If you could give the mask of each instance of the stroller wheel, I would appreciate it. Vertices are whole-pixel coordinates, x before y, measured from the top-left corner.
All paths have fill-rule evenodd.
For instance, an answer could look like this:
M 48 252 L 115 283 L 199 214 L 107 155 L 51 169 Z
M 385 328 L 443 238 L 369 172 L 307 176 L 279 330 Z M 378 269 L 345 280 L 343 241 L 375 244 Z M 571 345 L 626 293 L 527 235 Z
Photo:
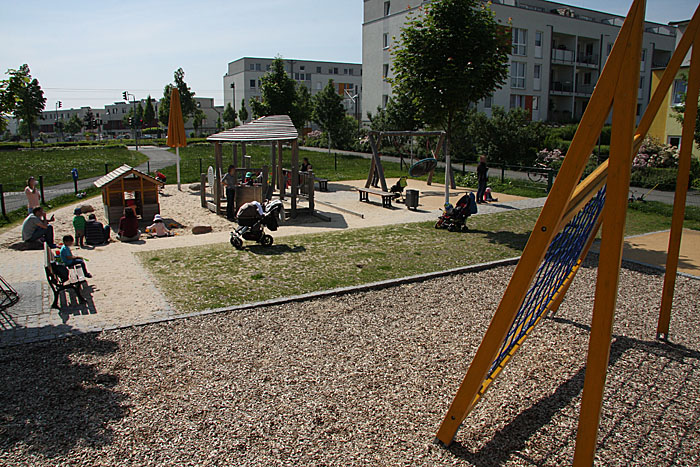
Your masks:
M 452 224 L 451 223 L 448 227 L 448 231 L 450 232 L 454 232 L 457 231 L 458 227 L 456 225 Z
M 266 234 L 262 236 L 260 240 L 260 244 L 263 246 L 268 247 L 272 245 L 274 241 L 273 237 L 267 234 Z
M 469 231 L 468 227 L 466 224 L 464 224 L 461 229 L 463 233 L 464 231 L 465 233 Z
M 237 237 L 232 237 L 230 240 L 231 245 L 238 250 L 241 250 L 243 247 L 243 243 L 241 239 Z
M 442 227 L 442 223 L 439 221 L 438 220 L 435 224 L 435 229 L 440 229 Z

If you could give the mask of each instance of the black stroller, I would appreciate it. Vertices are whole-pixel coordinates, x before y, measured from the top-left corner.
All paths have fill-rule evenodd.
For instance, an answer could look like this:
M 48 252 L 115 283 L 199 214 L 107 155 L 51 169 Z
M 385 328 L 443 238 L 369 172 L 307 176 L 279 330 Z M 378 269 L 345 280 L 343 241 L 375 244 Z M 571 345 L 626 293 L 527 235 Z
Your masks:
M 451 232 L 461 231 L 464 232 L 469 231 L 465 221 L 469 216 L 477 212 L 476 205 L 475 195 L 471 191 L 460 198 L 454 207 L 447 202 L 443 213 L 437 221 L 435 225 L 435 229 L 446 229 Z
M 251 240 L 267 247 L 272 245 L 274 240 L 272 236 L 265 233 L 265 227 L 272 231 L 276 231 L 279 225 L 278 220 L 283 210 L 283 203 L 279 200 L 274 200 L 262 205 L 257 202 L 252 202 L 242 205 L 237 214 L 237 221 L 239 226 L 231 235 L 230 242 L 232 246 L 239 250 L 243 248 L 243 240 Z

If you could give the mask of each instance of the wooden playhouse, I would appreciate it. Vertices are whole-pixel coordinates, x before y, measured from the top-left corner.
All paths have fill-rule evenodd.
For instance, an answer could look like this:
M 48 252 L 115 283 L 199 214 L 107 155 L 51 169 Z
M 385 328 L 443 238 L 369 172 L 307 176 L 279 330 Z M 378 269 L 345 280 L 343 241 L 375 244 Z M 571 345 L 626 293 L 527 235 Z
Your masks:
M 159 189 L 163 186 L 162 182 L 128 165 L 123 165 L 95 181 L 94 185 L 102 189 L 102 198 L 106 217 L 109 224 L 118 223 L 127 207 L 134 209 L 137 216 L 146 221 L 152 220 L 155 214 L 160 214 L 159 199 Z

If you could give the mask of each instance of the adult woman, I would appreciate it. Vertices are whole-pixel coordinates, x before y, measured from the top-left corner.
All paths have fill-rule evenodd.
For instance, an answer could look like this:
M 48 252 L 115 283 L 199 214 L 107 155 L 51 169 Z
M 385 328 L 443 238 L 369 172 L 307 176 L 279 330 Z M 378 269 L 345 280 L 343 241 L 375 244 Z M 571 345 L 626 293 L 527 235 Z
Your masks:
M 123 242 L 130 242 L 137 241 L 139 238 L 141 233 L 139 229 L 139 222 L 132 208 L 126 208 L 124 212 L 124 216 L 120 219 L 117 239 Z
M 28 214 L 32 214 L 33 209 L 40 206 L 40 195 L 39 191 L 36 187 L 36 180 L 34 176 L 30 176 L 27 182 L 24 192 L 27 198 L 28 208 Z

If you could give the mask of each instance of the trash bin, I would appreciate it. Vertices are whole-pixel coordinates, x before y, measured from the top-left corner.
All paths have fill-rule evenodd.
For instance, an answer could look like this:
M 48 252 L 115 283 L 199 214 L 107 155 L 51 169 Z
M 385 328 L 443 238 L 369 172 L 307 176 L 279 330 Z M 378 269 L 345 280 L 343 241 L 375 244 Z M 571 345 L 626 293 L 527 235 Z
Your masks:
M 405 192 L 405 204 L 407 208 L 417 209 L 419 197 L 419 190 L 407 189 Z

